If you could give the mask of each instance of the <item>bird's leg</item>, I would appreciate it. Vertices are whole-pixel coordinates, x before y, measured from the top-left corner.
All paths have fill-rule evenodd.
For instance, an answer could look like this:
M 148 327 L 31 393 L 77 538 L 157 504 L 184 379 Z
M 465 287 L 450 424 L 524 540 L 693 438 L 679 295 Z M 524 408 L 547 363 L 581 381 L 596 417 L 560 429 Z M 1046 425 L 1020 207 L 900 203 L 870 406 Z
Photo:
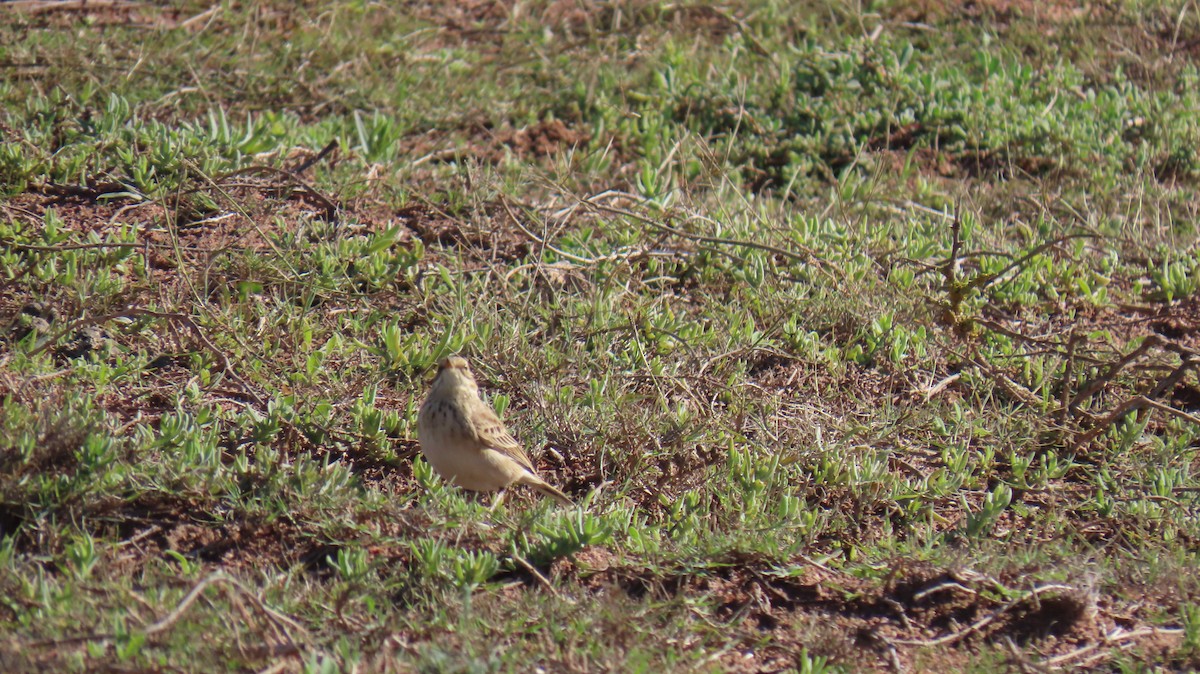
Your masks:
M 489 509 L 489 513 L 494 513 L 496 509 L 500 506 L 504 499 L 508 489 L 501 489 L 497 494 L 493 501 L 493 502 Z

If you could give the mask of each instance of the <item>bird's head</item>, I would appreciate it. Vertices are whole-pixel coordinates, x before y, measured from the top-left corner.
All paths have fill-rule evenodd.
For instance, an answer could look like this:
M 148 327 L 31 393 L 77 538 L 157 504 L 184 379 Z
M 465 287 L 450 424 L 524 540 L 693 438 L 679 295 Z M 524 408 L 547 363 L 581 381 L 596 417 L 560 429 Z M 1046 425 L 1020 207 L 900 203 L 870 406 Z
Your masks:
M 448 387 L 453 388 L 466 387 L 477 391 L 477 385 L 467 360 L 458 356 L 452 356 L 444 359 L 440 362 L 437 376 L 434 381 L 434 387 Z

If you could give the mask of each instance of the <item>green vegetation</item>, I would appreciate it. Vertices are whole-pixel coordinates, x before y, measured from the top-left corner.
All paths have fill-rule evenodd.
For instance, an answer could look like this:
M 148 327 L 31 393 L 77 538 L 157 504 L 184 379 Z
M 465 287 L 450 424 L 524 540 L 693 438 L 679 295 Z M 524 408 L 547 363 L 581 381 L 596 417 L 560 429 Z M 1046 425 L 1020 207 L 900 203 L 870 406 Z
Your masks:
M 1093 3 L 752 1 L 724 4 L 527 2 L 521 3 L 9 3 L 0 7 L 0 629 L 0 671 L 89 671 L 991 671 L 1000 666 L 1137 672 L 1200 669 L 1200 379 L 1200 61 L 1200 11 L 1184 0 Z M 568 510 L 518 489 L 501 506 L 446 485 L 417 454 L 415 420 L 437 360 L 453 352 L 469 356 L 483 388 L 548 479 L 580 504 Z

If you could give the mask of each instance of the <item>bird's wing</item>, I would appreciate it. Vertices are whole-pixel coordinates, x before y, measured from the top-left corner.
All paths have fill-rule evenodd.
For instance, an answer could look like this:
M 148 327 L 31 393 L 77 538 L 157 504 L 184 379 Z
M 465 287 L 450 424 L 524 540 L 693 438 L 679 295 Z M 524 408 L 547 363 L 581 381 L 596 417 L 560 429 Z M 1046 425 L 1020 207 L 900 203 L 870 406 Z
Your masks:
M 514 460 L 532 474 L 536 474 L 531 461 L 517 440 L 511 435 L 502 422 L 490 407 L 481 402 L 479 413 L 475 415 L 477 424 L 474 429 L 477 441 L 483 446 L 497 451 Z

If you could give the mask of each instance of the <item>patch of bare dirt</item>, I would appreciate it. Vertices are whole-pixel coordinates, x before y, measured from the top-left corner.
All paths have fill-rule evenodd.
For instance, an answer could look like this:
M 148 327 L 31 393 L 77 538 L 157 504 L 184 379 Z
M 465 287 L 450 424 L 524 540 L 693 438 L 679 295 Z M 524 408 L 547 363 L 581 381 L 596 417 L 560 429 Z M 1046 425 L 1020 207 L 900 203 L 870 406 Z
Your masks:
M 403 153 L 415 157 L 417 163 L 434 162 L 457 162 L 468 160 L 497 163 L 510 154 L 524 161 L 545 160 L 565 151 L 588 144 L 592 134 L 586 129 L 570 126 L 560 119 L 547 119 L 519 129 L 510 127 L 494 128 L 488 123 L 482 122 L 466 125 L 456 131 L 434 130 L 400 140 Z
M 483 219 L 477 215 L 471 219 L 456 217 L 444 211 L 432 202 L 427 201 L 405 207 L 396 212 L 396 217 L 427 246 L 456 247 L 468 253 L 479 262 L 512 261 L 524 258 L 531 252 L 531 239 L 511 224 L 511 219 L 500 203 L 486 205 Z
M 151 258 L 151 267 L 172 269 L 174 264 L 162 249 L 174 246 L 169 227 L 175 228 L 184 254 L 198 250 L 207 254 L 234 246 L 252 250 L 269 248 L 264 227 L 274 227 L 274 222 L 289 222 L 303 216 L 315 219 L 331 218 L 329 199 L 272 179 L 250 176 L 239 176 L 220 181 L 221 190 L 211 190 L 211 202 L 186 195 L 168 210 L 156 202 L 139 203 L 124 198 L 106 199 L 106 195 L 127 191 L 120 183 L 95 183 L 80 186 L 48 184 L 9 199 L 1 206 L 8 212 L 33 227 L 41 227 L 47 212 L 52 210 L 63 221 L 64 229 L 79 237 L 95 234 L 104 240 L 130 226 L 137 229 L 145 245 L 157 252 Z M 229 204 L 226 195 L 237 202 L 236 210 Z M 243 214 L 255 221 L 248 224 Z
M 81 235 L 95 234 L 103 238 L 116 233 L 124 226 L 134 226 L 140 229 L 150 228 L 161 222 L 166 210 L 155 204 L 135 204 L 123 199 L 101 200 L 104 195 L 126 191 L 126 187 L 117 183 L 93 182 L 82 186 L 50 185 L 7 198 L 0 206 L 12 218 L 34 228 L 43 226 L 47 212 L 52 210 L 63 222 L 66 230 Z
M 500 44 L 507 36 L 517 3 L 510 0 L 465 0 L 460 2 L 428 2 L 422 1 L 405 3 L 407 10 L 412 17 L 440 26 L 443 44 L 460 44 L 465 43 L 477 46 L 483 44 Z
M 1072 174 L 1071 170 L 1050 157 L 1015 153 L 1010 150 L 971 150 L 952 152 L 916 146 L 922 137 L 930 135 L 930 131 L 918 121 L 866 141 L 865 146 L 886 165 L 899 169 L 910 162 L 928 176 L 946 178 L 979 178 L 1008 180 L 1015 178 L 1045 178 Z M 831 161 L 831 165 L 835 171 L 858 158 L 848 156 L 844 159 Z
M 1192 296 L 1173 302 L 1165 302 L 1138 307 L 1130 307 L 1118 309 L 1118 315 L 1109 319 L 1118 318 L 1121 324 L 1129 330 L 1128 338 L 1141 337 L 1153 333 L 1192 349 L 1200 349 L 1200 296 Z
M 568 128 L 562 120 L 551 119 L 517 130 L 505 129 L 496 134 L 494 141 L 509 148 L 519 157 L 544 157 L 563 150 L 582 145 L 590 139 L 589 133 Z
M 1042 180 L 1057 180 L 1080 175 L 1077 170 L 1050 157 L 993 149 L 951 151 L 915 146 L 921 138 L 928 135 L 918 122 L 865 141 L 869 154 L 842 153 L 820 158 L 825 162 L 814 167 L 815 178 L 834 183 L 838 174 L 848 166 L 874 161 L 898 173 L 910 165 L 924 177 L 936 181 L 953 181 L 957 184 L 966 179 L 980 179 L 985 182 L 1005 182 L 1017 179 Z M 791 162 L 786 153 L 777 150 L 751 161 L 744 169 L 748 177 L 746 188 L 756 193 L 776 189 L 787 183 L 783 170 Z

